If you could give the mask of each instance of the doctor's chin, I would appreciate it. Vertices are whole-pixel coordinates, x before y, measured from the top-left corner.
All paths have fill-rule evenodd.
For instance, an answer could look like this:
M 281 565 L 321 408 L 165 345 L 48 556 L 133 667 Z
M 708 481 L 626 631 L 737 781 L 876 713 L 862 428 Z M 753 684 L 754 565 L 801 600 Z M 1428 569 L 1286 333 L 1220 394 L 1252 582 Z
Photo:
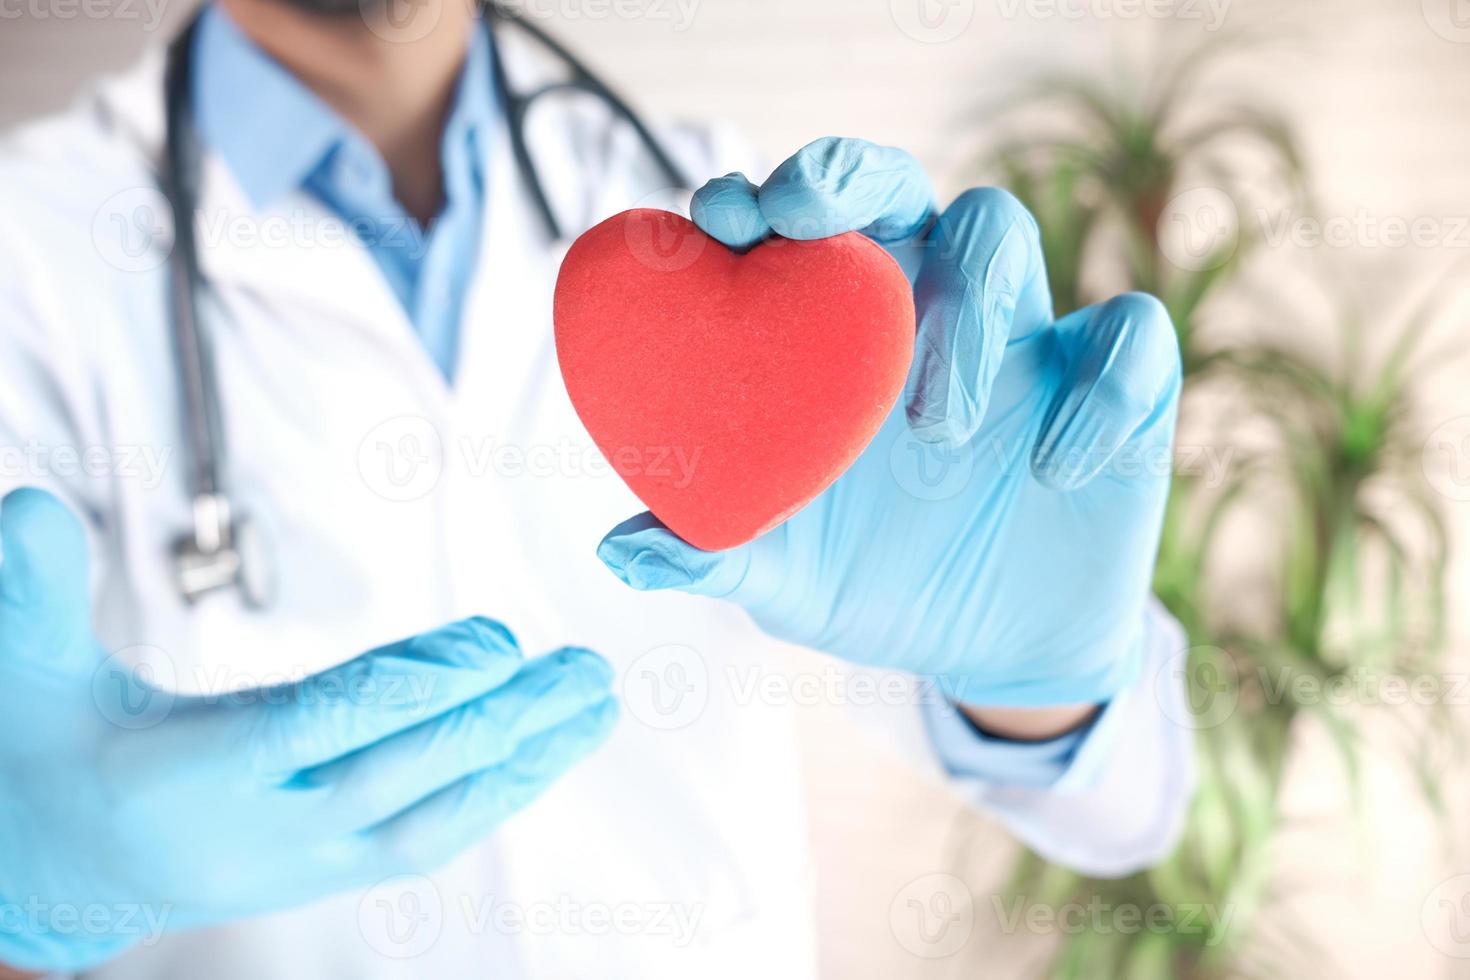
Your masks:
M 785 980 L 1470 978 L 1470 208 L 1466 179 L 1470 25 L 1463 3 L 1261 0 L 0 0 L 0 979 L 210 980 Z

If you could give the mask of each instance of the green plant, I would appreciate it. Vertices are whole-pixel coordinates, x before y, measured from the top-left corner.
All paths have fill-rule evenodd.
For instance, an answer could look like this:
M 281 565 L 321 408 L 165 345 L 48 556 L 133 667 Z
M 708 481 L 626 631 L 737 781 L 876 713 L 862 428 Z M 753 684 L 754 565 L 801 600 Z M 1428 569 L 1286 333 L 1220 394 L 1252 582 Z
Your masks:
M 1374 366 L 1363 353 L 1363 317 L 1349 308 L 1338 317 L 1341 356 L 1336 362 L 1272 344 L 1224 352 L 1219 366 L 1243 382 L 1257 417 L 1273 425 L 1277 441 L 1200 510 L 1188 499 L 1171 502 L 1172 533 L 1185 542 L 1159 570 L 1160 596 L 1174 605 L 1194 644 L 1185 678 L 1198 715 L 1199 788 L 1178 850 L 1155 868 L 1118 882 L 1076 876 L 1029 856 L 1019 869 L 1013 886 L 1040 901 L 1097 900 L 1116 907 L 1229 910 L 1228 928 L 1169 928 L 1132 937 L 1098 931 L 1067 936 L 1052 969 L 1056 977 L 1194 977 L 1298 974 L 1288 963 L 1319 964 L 1322 953 L 1293 940 L 1262 954 L 1255 914 L 1278 893 L 1271 872 L 1271 841 L 1280 828 L 1279 793 L 1298 718 L 1308 714 L 1334 735 L 1351 785 L 1357 785 L 1358 717 L 1323 698 L 1295 699 L 1284 679 L 1306 677 L 1325 688 L 1358 672 L 1418 676 L 1432 668 L 1443 638 L 1446 537 L 1436 504 L 1426 493 L 1417 467 L 1422 435 L 1414 420 L 1412 391 L 1423 370 L 1414 356 L 1429 316 L 1428 303 L 1408 318 L 1388 356 Z M 1203 565 L 1223 515 L 1235 506 L 1285 498 L 1290 506 L 1268 508 L 1280 544 L 1271 585 L 1281 597 L 1276 620 L 1262 624 L 1231 623 L 1226 599 L 1209 588 Z M 1421 741 L 1414 743 L 1414 761 L 1434 758 Z M 1364 587 L 1370 572 L 1386 584 L 1380 591 Z M 1432 803 L 1434 781 L 1426 770 L 1421 781 Z M 1205 516 L 1194 523 L 1180 515 L 1191 508 Z M 1450 734 L 1444 723 L 1429 731 Z
M 1271 845 L 1281 827 L 1280 786 L 1301 720 L 1320 723 L 1335 741 L 1351 788 L 1358 786 L 1359 715 L 1322 698 L 1296 697 L 1290 679 L 1306 679 L 1320 690 L 1361 671 L 1429 677 L 1443 638 L 1446 535 L 1417 468 L 1422 437 L 1411 410 L 1420 340 L 1436 296 L 1406 319 L 1388 356 L 1374 361 L 1365 353 L 1363 317 L 1349 305 L 1336 311 L 1333 324 L 1340 349 L 1314 353 L 1272 343 L 1230 348 L 1211 343 L 1202 313 L 1208 300 L 1231 291 L 1260 229 L 1271 223 L 1270 202 L 1254 194 L 1262 162 L 1278 178 L 1288 203 L 1308 203 L 1303 163 L 1288 123 L 1272 109 L 1210 100 L 1204 80 L 1240 38 L 1207 41 L 1159 63 L 1140 81 L 1128 75 L 1109 85 L 1082 74 L 1046 76 L 987 114 L 1019 131 L 997 142 L 985 163 L 1036 215 L 1056 309 L 1063 313 L 1126 288 L 1152 292 L 1165 302 L 1178 331 L 1189 399 L 1207 378 L 1227 382 L 1245 396 L 1238 412 L 1275 435 L 1251 456 L 1234 459 L 1222 485 L 1176 474 L 1164 522 L 1154 588 L 1190 637 L 1185 677 L 1195 715 L 1199 785 L 1176 853 L 1148 871 L 1117 881 L 1082 878 L 1028 854 L 1012 884 L 1035 902 L 1099 901 L 1116 907 L 1229 910 L 1229 918 L 1198 929 L 1176 923 L 1131 935 L 1099 930 L 1067 934 L 1052 966 L 1057 977 L 1143 977 L 1291 976 L 1320 968 L 1325 954 L 1296 937 L 1274 938 L 1256 915 L 1284 886 L 1272 876 Z M 1261 540 L 1277 543 L 1252 585 L 1278 597 L 1273 614 L 1250 621 L 1237 614 L 1238 598 L 1211 580 L 1210 561 L 1227 521 L 1242 514 L 1267 524 Z M 1192 262 L 1171 261 L 1165 216 L 1178 196 L 1196 187 L 1214 188 L 1239 214 L 1261 217 Z M 1429 740 L 1448 729 L 1442 724 L 1414 730 L 1408 745 L 1428 801 L 1437 804 Z M 1061 120 L 1061 129 L 1024 129 L 1034 110 Z M 1300 333 L 1293 323 L 1274 332 L 1278 338 Z
M 1206 365 L 1209 356 L 1197 342 L 1197 314 L 1204 301 L 1232 276 L 1255 239 L 1249 226 L 1243 226 L 1196 261 L 1180 264 L 1170 260 L 1162 227 L 1169 204 L 1193 180 L 1223 193 L 1239 215 L 1254 213 L 1237 152 L 1247 143 L 1264 149 L 1269 164 L 1294 196 L 1304 197 L 1303 163 L 1289 126 L 1275 111 L 1246 104 L 1209 104 L 1201 95 L 1207 70 L 1243 38 L 1237 37 L 1195 45 L 1158 64 L 1142 82 L 1128 77 L 1109 87 L 1086 75 L 1064 74 L 1044 77 L 986 115 L 1013 118 L 1020 109 L 1053 111 L 1066 120 L 1063 134 L 1031 131 L 1003 139 L 985 163 L 1026 204 L 1038 220 L 1056 310 L 1065 313 L 1123 287 L 1151 292 L 1165 303 L 1179 332 L 1187 375 Z M 1110 230 L 1121 234 L 1126 262 L 1121 283 L 1112 278 L 1096 294 L 1088 288 L 1086 274 L 1095 249 Z
M 1375 366 L 1365 355 L 1368 317 L 1351 305 L 1341 306 L 1337 319 L 1342 356 L 1334 367 L 1299 351 L 1272 344 L 1226 354 L 1232 372 L 1249 383 L 1264 416 L 1273 422 L 1280 442 L 1262 479 L 1281 485 L 1289 502 L 1283 524 L 1278 621 L 1268 635 L 1236 631 L 1236 638 L 1261 668 L 1283 676 L 1306 676 L 1314 686 L 1326 686 L 1374 673 L 1432 678 L 1443 645 L 1446 619 L 1444 574 L 1450 545 L 1438 502 L 1423 479 L 1421 457 L 1424 434 L 1413 413 L 1413 390 L 1433 366 L 1419 349 L 1439 297 L 1436 289 L 1404 322 L 1386 356 Z M 1335 737 L 1356 786 L 1356 732 L 1351 720 L 1324 700 L 1306 705 Z M 1438 698 L 1428 737 L 1447 734 L 1446 700 Z M 1276 710 L 1289 718 L 1300 706 L 1289 699 L 1277 699 Z M 1420 783 L 1435 802 L 1435 781 L 1425 771 Z M 1408 761 L 1421 766 L 1427 755 L 1415 750 Z

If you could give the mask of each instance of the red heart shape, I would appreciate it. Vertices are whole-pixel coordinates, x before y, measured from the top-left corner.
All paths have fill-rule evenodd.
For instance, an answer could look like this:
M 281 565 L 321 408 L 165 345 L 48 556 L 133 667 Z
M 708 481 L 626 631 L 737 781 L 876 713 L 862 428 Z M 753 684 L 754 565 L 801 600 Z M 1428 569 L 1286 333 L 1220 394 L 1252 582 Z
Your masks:
M 915 318 L 911 289 L 897 262 L 879 246 L 856 232 L 808 242 L 775 238 L 737 255 L 678 214 L 639 208 L 610 217 L 576 239 L 561 266 L 554 296 L 555 342 L 562 375 L 575 410 L 607 460 L 652 512 L 684 540 L 706 550 L 721 550 L 744 543 L 784 521 L 835 481 L 872 440 L 903 389 L 913 350 Z

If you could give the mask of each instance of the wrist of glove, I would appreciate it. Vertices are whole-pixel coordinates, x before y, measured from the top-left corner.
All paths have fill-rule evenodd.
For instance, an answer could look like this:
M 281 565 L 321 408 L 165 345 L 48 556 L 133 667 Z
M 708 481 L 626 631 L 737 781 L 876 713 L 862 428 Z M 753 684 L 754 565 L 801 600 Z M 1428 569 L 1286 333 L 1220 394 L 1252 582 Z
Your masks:
M 712 553 L 689 546 L 646 512 L 615 527 L 600 544 L 598 555 L 625 583 L 638 590 L 675 589 L 735 602 L 770 634 L 857 662 L 932 677 L 954 701 L 978 705 L 1033 707 L 1104 702 L 1136 676 L 1141 660 L 1140 634 L 1169 485 L 1181 371 L 1176 338 L 1163 306 L 1152 297 L 1131 293 L 1056 318 L 1052 311 L 1037 223 L 1014 196 L 990 187 L 967 190 L 941 212 L 927 177 L 909 154 L 857 140 L 828 138 L 809 144 L 757 185 L 737 175 L 711 181 L 694 196 L 692 217 L 707 233 L 738 249 L 774 235 L 807 239 L 859 230 L 890 250 L 912 277 L 918 322 L 913 364 L 903 399 L 859 458 L 833 485 L 779 527 L 740 547 Z

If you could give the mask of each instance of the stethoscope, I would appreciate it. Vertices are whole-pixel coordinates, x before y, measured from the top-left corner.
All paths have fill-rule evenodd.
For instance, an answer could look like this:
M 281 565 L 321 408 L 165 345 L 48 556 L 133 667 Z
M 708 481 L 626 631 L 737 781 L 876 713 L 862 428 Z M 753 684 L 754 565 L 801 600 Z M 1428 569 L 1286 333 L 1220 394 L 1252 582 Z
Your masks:
M 185 439 L 189 455 L 188 485 L 192 504 L 192 529 L 181 534 L 172 546 L 176 584 L 182 598 L 190 604 L 217 590 L 236 588 L 247 608 L 260 609 L 271 603 L 275 582 L 267 546 L 255 522 L 234 507 L 223 478 L 225 454 L 219 393 L 208 336 L 200 327 L 199 297 L 207 285 L 200 266 L 192 218 L 199 197 L 200 149 L 192 121 L 190 100 L 191 54 L 195 24 L 191 24 L 170 44 L 165 75 L 165 150 L 159 184 L 175 218 L 175 237 L 169 260 L 169 302 L 176 368 L 184 410 Z M 536 26 L 492 2 L 481 8 L 491 52 L 494 93 L 507 118 L 511 148 L 520 176 L 553 242 L 564 242 L 564 232 L 554 212 L 527 145 L 526 126 L 530 108 L 541 96 L 566 90 L 591 94 L 631 127 L 672 188 L 690 188 L 690 182 L 636 113 L 571 53 Z M 496 36 L 496 22 L 514 23 L 564 64 L 571 76 L 522 94 L 512 90 Z

